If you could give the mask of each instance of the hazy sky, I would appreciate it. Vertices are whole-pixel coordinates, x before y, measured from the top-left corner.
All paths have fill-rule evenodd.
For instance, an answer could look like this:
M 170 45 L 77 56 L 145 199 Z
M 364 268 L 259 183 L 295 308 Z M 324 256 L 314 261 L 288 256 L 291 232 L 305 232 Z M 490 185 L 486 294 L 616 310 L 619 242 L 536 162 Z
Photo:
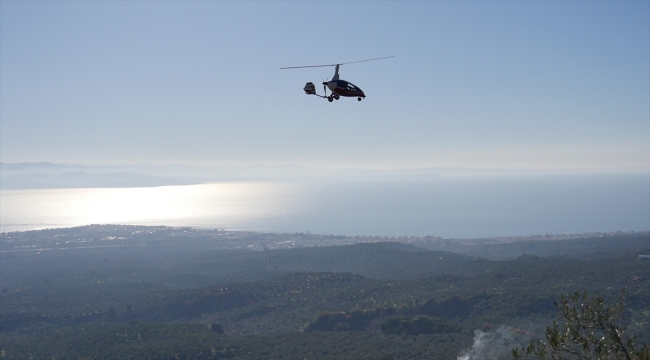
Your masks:
M 650 1 L 423 2 L 183 2 L 0 1 L 0 160 L 4 162 L 43 161 L 89 164 L 134 163 L 165 164 L 295 164 L 330 167 L 393 168 L 443 166 L 535 168 L 573 168 L 650 167 Z M 368 96 L 362 103 L 351 97 L 332 102 L 303 94 L 302 87 L 311 80 L 322 93 L 321 80 L 333 75 L 331 67 L 280 71 L 279 67 L 355 61 L 394 54 L 394 59 L 342 66 L 341 77 L 361 87 Z

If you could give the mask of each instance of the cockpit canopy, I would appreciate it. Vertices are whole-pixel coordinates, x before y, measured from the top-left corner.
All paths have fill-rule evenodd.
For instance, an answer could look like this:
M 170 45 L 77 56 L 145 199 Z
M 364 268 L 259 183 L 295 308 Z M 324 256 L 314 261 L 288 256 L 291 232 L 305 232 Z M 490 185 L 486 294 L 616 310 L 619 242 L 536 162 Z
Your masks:
M 355 92 L 360 91 L 361 91 L 360 88 L 359 88 L 353 84 L 346 81 L 341 80 L 339 81 L 338 82 L 337 87 L 343 88 L 349 91 Z
M 349 82 L 342 80 L 338 80 L 336 86 L 336 91 L 342 95 L 345 96 L 364 96 L 363 92 L 360 88 L 353 84 Z

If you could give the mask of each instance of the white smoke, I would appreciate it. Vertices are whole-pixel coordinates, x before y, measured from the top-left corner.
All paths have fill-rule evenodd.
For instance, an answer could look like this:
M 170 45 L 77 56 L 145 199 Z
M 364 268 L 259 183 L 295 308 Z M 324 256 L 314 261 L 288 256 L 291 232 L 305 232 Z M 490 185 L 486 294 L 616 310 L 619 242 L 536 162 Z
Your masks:
M 501 325 L 496 331 L 485 332 L 480 330 L 474 330 L 474 340 L 472 348 L 458 357 L 457 360 L 488 360 L 507 359 L 511 358 L 511 349 L 520 347 L 525 343 L 525 339 L 514 328 Z

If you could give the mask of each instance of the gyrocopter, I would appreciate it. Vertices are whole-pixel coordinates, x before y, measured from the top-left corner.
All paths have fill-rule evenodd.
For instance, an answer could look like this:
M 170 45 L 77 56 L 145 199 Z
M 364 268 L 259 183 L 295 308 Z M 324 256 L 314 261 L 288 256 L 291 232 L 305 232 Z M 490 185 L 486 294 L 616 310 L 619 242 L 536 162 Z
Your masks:
M 325 95 L 320 95 L 316 93 L 315 85 L 311 82 L 307 83 L 304 88 L 305 93 L 309 95 L 314 95 L 328 99 L 329 102 L 333 102 L 333 100 L 339 100 L 341 96 L 346 97 L 357 97 L 358 101 L 360 101 L 366 97 L 364 92 L 357 86 L 349 82 L 339 78 L 339 67 L 343 65 L 371 61 L 390 58 L 394 56 L 386 56 L 388 57 L 383 57 L 344 63 L 323 65 L 299 66 L 280 68 L 284 69 L 311 68 L 316 67 L 326 67 L 335 66 L 335 72 L 333 77 L 323 82 L 324 90 Z M 327 95 L 327 88 L 330 88 L 330 95 Z

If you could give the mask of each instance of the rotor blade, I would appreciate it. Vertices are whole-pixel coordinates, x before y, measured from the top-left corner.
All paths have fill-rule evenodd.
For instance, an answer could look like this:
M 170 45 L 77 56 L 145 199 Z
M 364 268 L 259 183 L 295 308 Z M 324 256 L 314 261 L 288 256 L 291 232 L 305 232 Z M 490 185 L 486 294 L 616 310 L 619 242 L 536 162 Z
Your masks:
M 385 57 L 376 58 L 357 61 L 344 63 L 338 64 L 339 65 L 351 64 L 356 63 L 371 61 L 382 59 L 392 58 L 395 56 L 387 56 Z
M 329 65 L 319 65 L 307 66 L 303 66 L 285 67 L 279 69 L 288 69 L 305 68 L 320 67 L 324 67 L 335 66 L 338 64 L 331 64 Z
M 388 57 L 384 57 L 369 59 L 357 61 L 344 63 L 335 64 L 323 65 L 302 66 L 287 67 L 279 68 L 282 69 L 287 69 L 306 68 L 323 67 L 327 67 L 341 65 L 357 63 L 371 61 L 390 58 L 395 57 L 393 56 L 386 56 Z

